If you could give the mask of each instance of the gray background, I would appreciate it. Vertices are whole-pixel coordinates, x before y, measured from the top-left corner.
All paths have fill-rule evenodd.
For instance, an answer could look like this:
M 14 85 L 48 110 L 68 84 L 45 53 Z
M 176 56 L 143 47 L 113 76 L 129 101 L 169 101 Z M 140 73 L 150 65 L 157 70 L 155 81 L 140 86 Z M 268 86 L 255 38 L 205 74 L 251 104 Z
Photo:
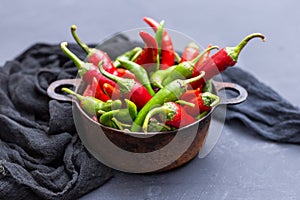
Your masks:
M 69 29 L 70 25 L 76 24 L 81 37 L 85 42 L 97 42 L 117 32 L 147 26 L 141 19 L 146 15 L 158 20 L 164 19 L 166 27 L 186 34 L 203 45 L 216 44 L 221 47 L 235 45 L 246 35 L 253 32 L 260 32 L 266 35 L 266 42 L 253 41 L 245 48 L 240 57 L 237 66 L 249 71 L 262 81 L 267 84 L 295 105 L 300 106 L 299 67 L 300 55 L 300 2 L 296 0 L 236 1 L 232 0 L 222 1 L 160 1 L 156 0 L 148 1 L 74 1 L 70 0 L 50 1 L 22 1 L 2 0 L 0 4 L 0 65 L 20 54 L 31 45 L 37 42 L 42 42 L 56 44 L 62 41 L 73 41 Z M 221 137 L 213 151 L 203 159 L 197 158 L 187 165 L 171 172 L 153 175 L 139 175 L 120 173 L 116 173 L 115 177 L 98 189 L 81 198 L 85 199 L 218 199 L 300 199 L 300 171 L 299 146 L 293 145 L 279 144 L 264 140 L 237 123 L 233 122 L 226 124 Z

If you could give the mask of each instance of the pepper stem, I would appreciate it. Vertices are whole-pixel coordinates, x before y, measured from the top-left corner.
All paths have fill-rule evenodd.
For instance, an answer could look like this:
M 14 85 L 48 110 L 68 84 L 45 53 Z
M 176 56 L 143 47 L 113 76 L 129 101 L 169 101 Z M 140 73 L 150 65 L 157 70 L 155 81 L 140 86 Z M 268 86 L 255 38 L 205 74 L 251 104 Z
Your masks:
M 144 132 L 147 132 L 148 128 L 148 124 L 149 124 L 151 118 L 155 115 L 163 112 L 167 113 L 170 109 L 168 106 L 163 105 L 163 106 L 158 107 L 154 108 L 148 112 L 143 123 L 142 128 Z
M 76 42 L 85 52 L 89 54 L 91 51 L 91 50 L 86 44 L 81 41 L 76 32 L 77 28 L 77 27 L 76 25 L 72 25 L 71 27 L 71 31 L 72 35 Z
M 219 49 L 219 47 L 217 46 L 212 46 L 205 49 L 205 50 L 200 53 L 202 54 L 200 54 L 195 58 L 191 61 L 190 62 L 193 66 L 208 52 L 214 49 Z
M 195 77 L 184 80 L 182 80 L 184 86 L 188 85 L 189 84 L 198 80 L 199 80 L 204 77 L 205 73 L 204 71 L 201 71 L 199 75 Z
M 179 100 L 175 101 L 175 102 L 181 105 L 186 105 L 191 107 L 195 107 L 195 104 L 193 103 L 182 100 Z
M 75 97 L 79 99 L 78 100 L 82 101 L 83 100 L 83 96 L 78 94 L 71 90 L 67 88 L 62 88 L 61 90 L 64 92 L 68 93 L 74 96 L 77 96 Z
M 82 61 L 73 53 L 67 48 L 68 43 L 66 42 L 62 42 L 60 45 L 63 52 L 74 62 L 78 69 L 81 69 L 84 63 L 83 61 Z
M 100 61 L 98 65 L 99 69 L 99 70 L 103 75 L 112 80 L 116 82 L 121 82 L 124 78 L 119 77 L 109 73 L 105 70 L 104 69 L 102 65 L 103 65 L 104 61 L 102 61 L 104 60 Z
M 216 95 L 209 92 L 205 92 L 204 94 L 203 92 L 202 98 L 204 102 L 206 102 L 205 99 L 208 99 L 209 105 L 206 106 L 213 107 L 215 106 L 219 103 L 220 99 L 217 95 Z
M 99 69 L 100 72 L 106 77 L 110 79 L 118 84 L 122 93 L 126 93 L 130 92 L 132 88 L 135 83 L 136 82 L 132 79 L 130 79 L 119 77 L 115 75 L 111 74 L 104 70 L 102 65 L 104 61 L 100 61 L 98 65 Z
M 259 37 L 264 43 L 265 39 L 265 36 L 263 34 L 259 33 L 255 33 L 251 34 L 245 37 L 237 46 L 233 47 L 228 47 L 225 49 L 229 52 L 228 53 L 232 59 L 232 60 L 237 61 L 239 55 L 241 51 L 247 44 L 251 39 Z

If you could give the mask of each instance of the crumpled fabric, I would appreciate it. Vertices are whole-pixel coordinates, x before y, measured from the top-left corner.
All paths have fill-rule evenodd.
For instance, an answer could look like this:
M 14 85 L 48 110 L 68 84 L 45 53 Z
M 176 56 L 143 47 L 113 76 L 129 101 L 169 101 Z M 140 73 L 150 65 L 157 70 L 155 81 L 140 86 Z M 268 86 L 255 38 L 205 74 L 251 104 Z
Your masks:
M 72 63 L 62 52 L 59 45 L 35 44 L 15 59 L 6 63 L 0 70 L 0 174 L 0 199 L 11 199 L 15 200 L 22 199 L 75 199 L 92 190 L 100 186 L 111 178 L 113 174 L 111 169 L 103 165 L 90 155 L 81 143 L 77 135 L 72 116 L 72 107 L 71 103 L 63 103 L 49 98 L 46 93 L 47 88 L 50 83 L 56 80 L 76 77 L 77 71 Z M 72 50 L 83 59 L 86 54 L 74 45 L 69 45 Z
M 291 104 L 290 102 L 281 96 L 275 91 L 248 72 L 236 66 L 228 69 L 224 72 L 222 74 L 223 81 L 236 83 L 247 89 L 248 95 L 246 101 L 240 104 L 232 106 L 228 106 L 228 111 L 226 117 L 227 123 L 231 120 L 238 120 L 248 129 L 266 139 L 279 142 L 283 142 L 296 144 L 300 144 L 300 108 Z

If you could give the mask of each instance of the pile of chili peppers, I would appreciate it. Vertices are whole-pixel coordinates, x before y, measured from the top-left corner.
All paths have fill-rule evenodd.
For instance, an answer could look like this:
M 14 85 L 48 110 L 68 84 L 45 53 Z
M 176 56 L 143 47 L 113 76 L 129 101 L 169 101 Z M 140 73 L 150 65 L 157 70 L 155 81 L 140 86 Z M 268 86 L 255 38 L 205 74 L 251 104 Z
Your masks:
M 202 52 L 195 42 L 187 44 L 180 56 L 175 52 L 171 36 L 164 27 L 164 21 L 158 22 L 146 16 L 143 20 L 153 29 L 155 36 L 145 31 L 140 31 L 139 34 L 144 44 L 143 48 L 137 47 L 119 56 L 113 61 L 107 53 L 99 49 L 89 47 L 80 40 L 77 34 L 75 25 L 71 26 L 71 32 L 75 40 L 87 54 L 87 62 L 81 60 L 73 53 L 68 49 L 66 41 L 61 43 L 61 47 L 63 51 L 75 64 L 78 68 L 79 74 L 87 85 L 82 95 L 78 94 L 67 88 L 61 89 L 65 92 L 75 96 L 79 101 L 82 108 L 92 119 L 106 126 L 122 130 L 136 132 L 144 131 L 149 132 L 167 131 L 177 129 L 193 123 L 205 116 L 219 101 L 219 97 L 213 93 L 212 78 L 235 64 L 241 51 L 250 40 L 257 37 L 264 40 L 264 35 L 258 33 L 254 33 L 247 36 L 236 46 L 232 47 L 226 47 L 220 50 L 216 46 L 210 45 Z M 211 51 L 216 49 L 219 51 L 211 56 Z

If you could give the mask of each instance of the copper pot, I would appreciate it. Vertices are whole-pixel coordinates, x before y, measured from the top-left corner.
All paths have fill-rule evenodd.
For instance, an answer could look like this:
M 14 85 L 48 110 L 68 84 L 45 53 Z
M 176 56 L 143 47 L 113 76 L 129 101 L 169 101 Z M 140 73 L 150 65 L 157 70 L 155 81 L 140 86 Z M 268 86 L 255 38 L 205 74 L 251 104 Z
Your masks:
M 140 132 L 127 132 L 104 126 L 92 120 L 82 109 L 79 105 L 77 100 L 73 99 L 65 95 L 57 93 L 57 88 L 64 86 L 71 85 L 75 86 L 75 92 L 82 93 L 85 86 L 81 79 L 66 79 L 53 82 L 49 87 L 47 93 L 52 98 L 61 101 L 73 101 L 73 115 L 76 128 L 79 136 L 83 144 L 92 155 L 104 164 L 115 169 L 126 172 L 137 173 L 162 172 L 178 167 L 192 160 L 199 152 L 203 148 L 210 124 L 212 113 L 216 110 L 214 108 L 203 118 L 189 125 L 173 131 L 161 132 L 150 132 L 146 133 Z M 237 92 L 239 96 L 228 99 L 221 96 L 221 100 L 219 105 L 236 104 L 243 102 L 247 97 L 247 91 L 242 87 L 234 83 L 230 83 L 213 81 L 214 92 L 219 96 L 221 91 L 229 89 Z

